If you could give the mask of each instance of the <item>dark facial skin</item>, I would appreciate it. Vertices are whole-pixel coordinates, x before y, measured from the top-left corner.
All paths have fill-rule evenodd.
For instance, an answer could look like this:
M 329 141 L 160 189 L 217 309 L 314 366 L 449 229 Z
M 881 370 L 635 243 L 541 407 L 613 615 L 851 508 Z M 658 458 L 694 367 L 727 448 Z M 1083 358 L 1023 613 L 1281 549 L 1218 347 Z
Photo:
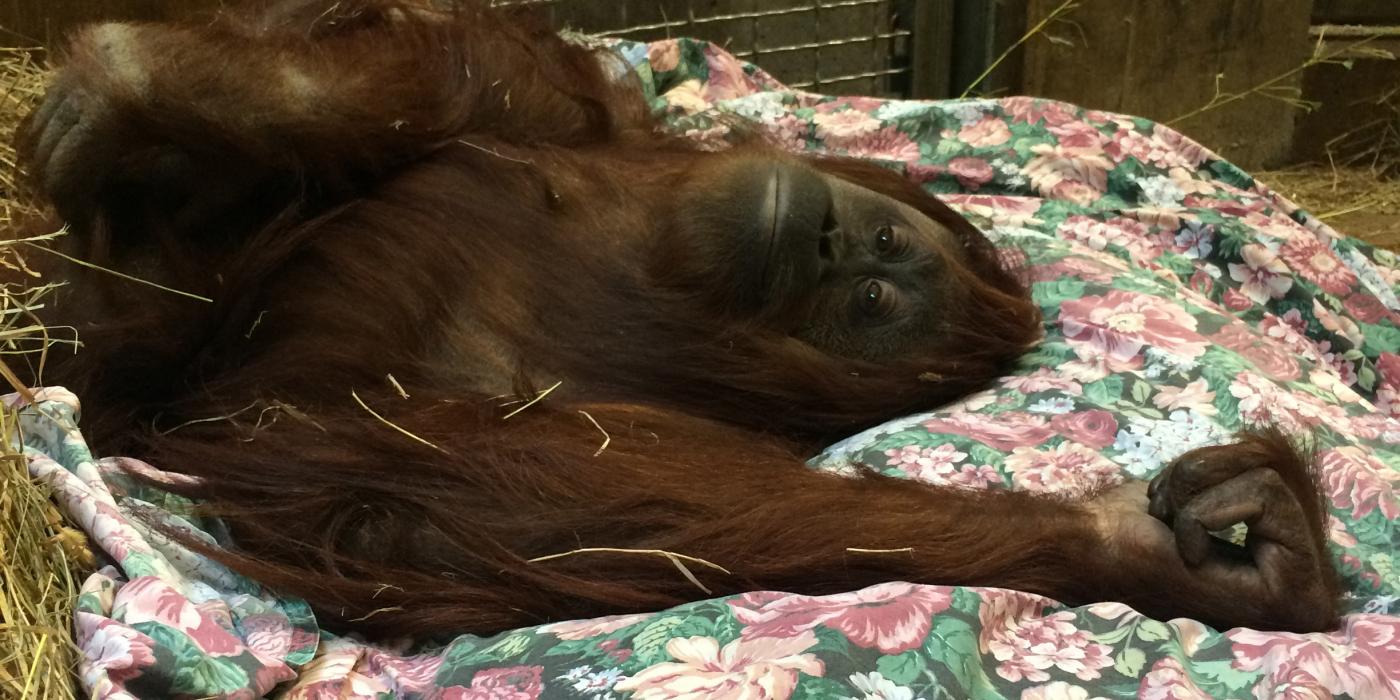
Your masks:
M 771 158 L 731 159 L 703 181 L 722 185 L 690 194 L 681 217 L 694 232 L 693 243 L 707 250 L 699 256 L 732 271 L 730 284 L 710 295 L 732 314 L 756 319 L 830 353 L 871 361 L 887 360 L 933 339 L 943 330 L 939 310 L 958 299 L 954 286 L 945 283 L 948 266 L 958 264 L 960 253 L 950 230 L 899 201 L 795 161 Z

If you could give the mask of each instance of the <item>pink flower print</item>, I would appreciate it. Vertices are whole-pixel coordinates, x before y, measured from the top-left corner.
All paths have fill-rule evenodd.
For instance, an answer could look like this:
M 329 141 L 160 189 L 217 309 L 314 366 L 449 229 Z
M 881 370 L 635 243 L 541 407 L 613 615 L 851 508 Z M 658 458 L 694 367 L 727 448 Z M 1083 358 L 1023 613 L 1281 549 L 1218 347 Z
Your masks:
M 953 414 L 932 419 L 923 424 L 928 431 L 963 435 L 980 441 L 995 449 L 1004 450 L 1015 447 L 1039 445 L 1056 433 L 1049 427 L 1047 419 L 1043 416 L 1023 412 L 1009 411 L 991 416 L 976 414 Z
M 1238 353 L 1272 378 L 1282 381 L 1290 381 L 1298 379 L 1301 375 L 1300 368 L 1291 351 L 1277 342 L 1257 336 L 1246 326 L 1240 323 L 1231 323 L 1223 328 L 1215 335 L 1210 338 L 1220 345 Z
M 1180 409 L 1187 409 L 1204 416 L 1215 416 L 1218 412 L 1213 402 L 1216 393 L 1210 390 L 1207 382 L 1203 379 L 1196 379 L 1181 387 L 1165 386 L 1159 386 L 1157 394 L 1153 396 L 1153 403 L 1159 408 L 1169 411 Z
M 1110 226 L 1103 222 L 1091 217 L 1079 215 L 1071 215 L 1057 228 L 1057 233 L 1060 237 L 1078 241 L 1096 251 L 1102 251 L 1110 244 L 1124 246 L 1129 238 L 1129 234 L 1115 226 Z
M 1296 274 L 1313 283 L 1327 293 L 1339 296 L 1347 295 L 1357 284 L 1356 276 L 1331 249 L 1312 236 L 1297 236 L 1287 240 L 1279 253 Z
M 1328 514 L 1327 516 L 1328 524 L 1328 539 L 1333 543 L 1345 548 L 1351 548 L 1357 546 L 1358 541 L 1346 528 L 1346 524 L 1335 516 Z
M 817 113 L 812 120 L 816 126 L 816 135 L 830 143 L 843 143 L 878 130 L 882 124 L 879 120 L 866 113 L 854 110 L 846 110 L 837 112 Z
M 1039 144 L 1031 148 L 1035 156 L 1024 166 L 1023 171 L 1037 191 L 1055 198 L 1082 204 L 1088 204 L 1098 199 L 1106 190 L 1108 169 L 1113 165 L 1106 157 L 1072 152 L 1059 145 Z
M 188 635 L 201 650 L 212 656 L 232 656 L 243 652 L 245 648 L 243 640 L 217 624 L 214 620 L 199 611 L 187 598 L 163 581 L 153 576 L 135 578 L 119 590 L 114 601 L 114 615 L 130 625 L 139 622 L 158 622 Z
M 665 647 L 674 661 L 653 665 L 618 683 L 614 690 L 632 693 L 637 700 L 659 700 L 678 697 L 711 698 L 718 700 L 784 700 L 792 695 L 800 674 L 819 676 L 824 675 L 825 665 L 812 654 L 804 652 L 816 644 L 816 637 L 809 631 L 789 638 L 756 638 L 735 640 L 722 647 L 713 637 L 694 637 L 670 640 Z
M 653 42 L 648 45 L 648 59 L 653 71 L 661 72 L 674 70 L 679 63 L 680 53 L 680 42 L 676 40 L 664 40 Z
M 1400 698 L 1400 618 L 1359 613 L 1345 618 L 1343 629 L 1329 634 L 1307 634 L 1269 633 L 1239 627 L 1226 633 L 1231 642 L 1235 667 L 1248 671 L 1273 668 L 1270 679 L 1274 684 L 1273 693 L 1292 692 L 1293 697 L 1329 697 L 1336 693 L 1358 698 Z
M 1006 377 L 1001 380 L 1002 385 L 1025 394 L 1048 391 L 1061 392 L 1075 396 L 1083 395 L 1083 388 L 1080 383 L 1072 379 L 1060 376 L 1052 369 L 1047 367 L 1041 367 L 1026 375 L 1015 375 Z
M 1104 194 L 1104 190 L 1083 181 L 1066 179 L 1058 182 L 1048 188 L 1046 195 L 1051 199 L 1061 200 L 1084 206 L 1090 205 L 1096 201 Z
M 455 686 L 444 689 L 442 695 L 443 700 L 536 700 L 542 692 L 541 674 L 544 668 L 540 666 L 515 666 L 509 667 L 479 670 L 473 675 L 470 687 Z
M 1019 271 L 1025 268 L 1028 262 L 1028 258 L 1022 249 L 1010 247 L 997 249 L 997 258 L 1002 269 L 1012 271 Z
M 1195 171 L 1204 156 L 1204 149 L 1173 131 L 1157 125 L 1152 135 L 1145 135 L 1130 127 L 1121 128 L 1110 139 L 1104 149 L 1118 164 L 1131 157 L 1143 163 L 1167 170 Z
M 944 444 L 934 447 L 922 447 L 915 445 L 909 445 L 885 451 L 888 466 L 896 467 L 910 477 L 921 481 L 937 481 L 957 471 L 957 463 L 963 461 L 968 455 L 955 449 L 951 444 Z
M 153 640 L 146 635 L 124 624 L 83 612 L 77 612 L 77 644 L 83 655 L 83 662 L 87 673 L 104 672 L 113 683 L 120 684 L 141 675 L 143 669 L 154 665 Z
M 1173 185 L 1185 194 L 1213 194 L 1217 189 L 1215 182 L 1209 179 L 1211 176 L 1193 168 L 1179 167 L 1170 167 L 1167 173 L 1168 177 Z
M 1001 475 L 992 467 L 988 465 L 969 465 L 965 464 L 960 467 L 957 472 L 948 475 L 943 483 L 967 490 L 984 490 L 992 486 L 1004 486 L 1005 482 Z
M 1079 443 L 1066 441 L 1055 447 L 1045 450 L 1028 447 L 1018 447 L 1005 459 L 1004 466 L 1012 475 L 1013 485 L 1034 492 L 1081 495 L 1121 481 L 1118 467 L 1095 450 Z
M 944 196 L 945 203 L 966 215 L 985 217 L 1000 225 L 1023 226 L 1040 222 L 1035 218 L 1042 203 L 1037 199 L 1029 197 L 976 194 L 953 194 Z
M 1107 264 L 1104 259 L 1098 259 L 1082 255 L 1070 255 L 1048 265 L 1038 266 L 1031 270 L 1037 281 L 1055 281 L 1067 277 L 1080 279 L 1085 281 L 1106 284 L 1112 281 L 1114 275 L 1118 272 L 1117 268 Z
M 995 174 L 989 163 L 984 159 L 968 157 L 959 157 L 951 160 L 948 165 L 948 171 L 954 175 L 962 187 L 971 191 L 976 191 L 983 185 L 993 180 Z
M 1240 292 L 1256 304 L 1262 304 L 1271 299 L 1282 298 L 1292 285 L 1294 280 L 1289 276 L 1289 268 L 1278 255 L 1262 245 L 1254 243 L 1244 245 L 1241 251 L 1243 263 L 1229 263 L 1228 268 L 1232 279 L 1241 283 Z
M 1056 126 L 1063 125 L 1075 120 L 1075 116 L 1069 106 L 1063 103 L 1039 98 L 1016 96 L 1005 98 L 1000 101 L 1004 111 L 1012 121 L 1035 125 L 1043 120 L 1047 126 Z
M 1200 689 L 1191 679 L 1179 661 L 1172 657 L 1167 657 L 1158 661 L 1142 679 L 1138 695 L 1139 700 L 1211 700 L 1210 696 Z
M 604 635 L 641 622 L 649 618 L 650 614 L 632 614 L 628 615 L 617 615 L 593 619 L 569 621 L 550 624 L 538 629 L 538 633 L 549 633 L 562 640 L 582 640 Z
M 1214 282 L 1208 273 L 1202 270 L 1196 270 L 1192 275 L 1188 282 L 1188 286 L 1193 290 L 1203 295 L 1208 295 L 1214 290 Z
M 1079 412 L 1057 415 L 1051 419 L 1051 427 L 1062 435 L 1079 444 L 1096 449 L 1103 449 L 1113 444 L 1118 430 L 1116 418 L 1109 412 L 1097 409 L 1093 409 Z
M 787 113 L 764 125 L 770 140 L 779 147 L 792 152 L 802 152 L 807 150 L 809 125 L 806 121 L 792 114 Z
M 1373 324 L 1393 315 L 1377 298 L 1367 292 L 1359 292 L 1346 297 L 1343 302 L 1345 310 L 1360 321 Z
M 754 88 L 744 71 L 742 63 L 731 54 L 713 46 L 708 46 L 704 51 L 709 70 L 709 78 L 705 85 L 705 95 L 710 102 L 736 98 L 753 93 Z
M 1253 307 L 1255 303 L 1251 298 L 1232 288 L 1226 290 L 1222 296 L 1222 301 L 1227 309 L 1238 312 L 1247 310 Z
M 1393 413 L 1400 409 L 1400 404 L 1389 408 L 1392 413 L 1370 413 L 1359 416 L 1353 417 L 1350 422 L 1351 431 L 1358 437 L 1369 440 L 1380 440 L 1387 444 L 1400 444 L 1400 421 Z M 1388 410 L 1378 403 L 1377 408 L 1382 411 Z
M 819 625 L 842 632 L 852 644 L 864 648 L 875 648 L 886 654 L 897 654 L 920 646 L 929 634 L 933 616 L 947 609 L 951 603 L 951 595 L 947 589 L 893 581 L 854 592 L 820 597 L 764 592 L 746 594 L 730 602 L 735 618 L 745 625 L 742 634 L 744 638 L 770 637 L 783 638 L 806 633 Z
M 279 614 L 258 614 L 243 617 L 238 625 L 247 647 L 255 656 L 266 663 L 273 662 L 281 662 L 292 648 L 293 629 L 287 618 Z
M 1146 164 L 1153 160 L 1157 147 L 1148 137 L 1131 128 L 1120 129 L 1109 138 L 1104 150 L 1112 159 L 1114 163 L 1121 163 L 1129 158 L 1134 158 Z
M 79 496 L 84 500 L 90 500 L 91 504 L 84 508 L 76 509 L 82 527 L 99 546 L 117 562 L 122 562 L 133 552 L 150 552 L 149 547 L 143 538 L 129 523 L 124 515 L 109 503 L 95 500 L 88 496 Z M 55 463 L 49 462 L 56 468 L 61 468 Z
M 1238 400 L 1237 407 L 1241 420 L 1248 426 L 1261 426 L 1275 423 L 1283 432 L 1292 433 L 1300 431 L 1303 427 L 1288 408 L 1288 404 L 1296 404 L 1289 393 L 1281 389 L 1274 383 L 1252 372 L 1242 372 L 1230 385 L 1230 394 Z
M 1101 348 L 1113 367 L 1114 363 L 1121 368 L 1132 366 L 1145 346 L 1149 345 L 1187 359 L 1195 359 L 1204 353 L 1208 343 L 1196 330 L 1196 319 L 1171 301 L 1130 291 L 1114 289 L 1103 295 L 1092 295 L 1064 302 L 1061 307 L 1060 322 L 1070 346 L 1085 345 Z
M 1364 336 L 1360 329 L 1353 320 L 1338 315 L 1315 298 L 1313 302 L 1314 317 L 1321 323 L 1324 329 L 1340 335 L 1355 345 L 1359 345 L 1364 341 Z
M 363 658 L 363 666 L 366 670 L 367 675 L 384 678 L 396 694 L 422 693 L 427 692 L 434 688 L 434 680 L 442 665 L 443 656 L 433 653 L 427 653 L 405 656 L 396 655 L 372 649 L 367 649 Z
M 1086 122 L 1073 121 L 1057 126 L 1051 126 L 1047 130 L 1056 137 L 1057 143 L 1067 151 L 1085 155 L 1094 155 L 1103 153 L 1103 145 L 1108 139 L 1098 128 Z
M 1392 352 L 1381 352 L 1376 361 L 1380 385 L 1396 388 L 1400 388 L 1400 356 Z
M 1101 251 L 1111 244 L 1125 249 L 1133 260 L 1140 263 L 1150 260 L 1160 255 L 1161 247 L 1160 241 L 1151 236 L 1149 227 L 1139 221 L 1124 217 L 1117 217 L 1104 221 L 1100 221 L 1091 217 L 1075 215 L 1067 218 L 1057 231 L 1062 237 L 1081 242 L 1093 250 Z
M 1088 633 L 1073 626 L 1073 613 L 1065 610 L 1042 617 L 1041 611 L 1051 603 L 1042 597 L 1014 591 L 987 590 L 983 592 L 983 603 L 979 611 L 981 626 L 979 645 L 982 652 L 991 654 L 998 663 L 996 670 L 1000 676 L 1011 682 L 1029 681 L 1042 682 L 1049 680 L 1048 670 L 1054 668 L 1087 681 L 1100 677 L 1100 670 L 1112 665 L 1111 649 L 1092 640 Z
M 1171 153 L 1172 157 L 1168 162 L 1193 170 L 1198 169 L 1200 165 L 1214 155 L 1211 151 L 1189 137 L 1176 130 L 1161 124 L 1154 124 L 1152 138 L 1161 146 L 1162 152 Z
M 996 116 L 988 115 L 976 122 L 963 126 L 957 135 L 958 139 L 970 146 L 979 148 L 1000 146 L 1010 140 L 1011 132 L 1004 120 Z
M 1352 519 L 1358 519 L 1378 509 L 1388 521 L 1400 517 L 1400 501 L 1396 489 L 1400 482 L 1400 473 L 1390 468 L 1368 452 L 1358 447 L 1346 446 L 1323 451 L 1319 457 L 1319 464 L 1328 496 L 1335 507 L 1350 510 Z
M 911 162 L 920 158 L 919 145 L 895 126 L 891 125 L 878 130 L 848 139 L 841 139 L 834 143 L 829 139 L 826 145 L 844 150 L 849 157 Z
M 1266 311 L 1259 325 L 1259 331 L 1268 338 L 1281 343 L 1295 353 L 1313 359 L 1319 359 L 1318 348 L 1307 336 L 1307 323 L 1297 309 L 1290 309 L 1281 316 Z

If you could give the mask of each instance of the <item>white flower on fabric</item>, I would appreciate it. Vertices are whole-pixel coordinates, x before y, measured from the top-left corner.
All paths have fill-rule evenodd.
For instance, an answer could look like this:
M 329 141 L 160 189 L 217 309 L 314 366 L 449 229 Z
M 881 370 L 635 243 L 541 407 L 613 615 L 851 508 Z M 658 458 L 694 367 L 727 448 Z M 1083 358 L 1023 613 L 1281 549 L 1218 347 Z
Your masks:
M 587 674 L 573 681 L 573 689 L 577 692 L 594 696 L 608 693 L 622 677 L 621 669 L 611 668 Z
M 849 676 L 848 680 L 855 689 L 863 695 L 857 696 L 848 696 L 847 700 L 915 700 L 911 689 L 896 684 L 892 681 L 883 677 L 880 672 L 873 672 L 869 674 L 856 673 Z
M 1165 370 L 1182 373 L 1187 373 L 1197 368 L 1200 364 L 1196 360 L 1169 352 L 1155 347 L 1148 347 L 1145 352 L 1146 361 L 1152 366 L 1160 367 Z
M 968 100 L 956 103 L 947 109 L 949 113 L 960 120 L 964 125 L 974 123 L 981 120 L 997 104 L 994 100 Z
M 1179 206 L 1185 198 L 1185 193 L 1175 181 L 1168 177 L 1159 175 L 1154 176 L 1134 178 L 1134 182 L 1139 186 L 1146 201 L 1157 206 Z
M 1074 409 L 1074 401 L 1066 397 L 1054 397 L 1041 400 L 1028 406 L 1027 409 L 1032 412 L 1054 414 L 1062 414 L 1070 412 Z
M 1264 304 L 1270 299 L 1282 298 L 1294 283 L 1289 267 L 1279 258 L 1278 254 L 1262 245 L 1250 243 L 1242 246 L 1241 253 L 1244 263 L 1229 263 L 1228 267 L 1232 280 L 1241 283 L 1240 292 L 1257 304 Z
M 891 121 L 906 117 L 926 115 L 935 108 L 935 103 L 930 101 L 908 100 L 890 100 L 878 107 L 873 115 L 880 120 Z
M 1118 433 L 1112 448 L 1122 453 L 1112 458 L 1136 478 L 1143 478 L 1154 473 L 1170 460 L 1193 449 L 1226 441 L 1230 435 L 1211 419 L 1192 409 L 1180 409 L 1172 412 L 1166 420 L 1153 420 L 1135 416 L 1128 419 L 1128 423 Z
M 1198 221 L 1189 220 L 1184 222 L 1182 227 L 1175 237 L 1175 243 L 1183 256 L 1194 259 L 1203 259 L 1209 256 L 1213 248 L 1213 241 L 1215 237 L 1215 227 Z
M 1359 250 L 1348 250 L 1343 254 L 1346 264 L 1357 276 L 1364 287 L 1381 301 L 1389 310 L 1400 310 L 1400 300 L 1383 277 L 1381 272 Z
M 762 92 L 724 101 L 723 108 L 739 116 L 752 120 L 767 123 L 774 121 L 790 112 L 780 93 Z

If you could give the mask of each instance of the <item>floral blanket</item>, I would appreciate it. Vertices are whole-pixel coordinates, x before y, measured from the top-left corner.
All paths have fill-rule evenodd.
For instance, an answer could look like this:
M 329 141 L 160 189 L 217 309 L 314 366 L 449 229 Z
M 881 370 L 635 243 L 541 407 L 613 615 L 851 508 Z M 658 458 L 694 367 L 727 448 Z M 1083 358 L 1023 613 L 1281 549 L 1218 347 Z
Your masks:
M 93 460 L 75 427 L 77 398 L 59 389 L 46 390 L 22 423 L 32 472 L 54 484 L 58 499 L 111 562 L 87 581 L 77 605 L 75 635 L 82 652 L 81 679 L 95 697 L 103 697 L 466 698 L 1014 698 L 1031 699 L 1257 697 L 1400 698 L 1400 569 L 1396 565 L 1400 478 L 1400 265 L 1393 254 L 1344 237 L 1195 142 L 1152 121 L 1027 98 L 922 102 L 827 97 L 793 91 L 710 45 L 681 40 L 615 46 L 674 128 L 720 146 L 737 115 L 757 122 L 773 139 L 795 150 L 820 150 L 881 160 L 938 193 L 995 238 L 1009 260 L 1026 268 L 1045 318 L 1046 340 L 997 386 L 952 405 L 885 425 L 831 447 L 812 466 L 837 469 L 852 461 L 934 484 L 1074 493 L 1128 477 L 1147 478 L 1174 456 L 1252 426 L 1277 425 L 1314 441 L 1331 509 L 1331 547 L 1349 591 L 1344 625 L 1333 633 L 1307 635 L 1212 629 L 1190 619 L 1154 620 L 1113 602 L 1070 609 L 1042 597 L 1006 590 L 892 583 L 822 598 L 764 591 L 649 614 L 560 623 L 483 638 L 463 636 L 444 646 L 371 645 L 321 631 L 305 604 L 276 595 L 178 547 L 131 516 L 155 514 L 218 538 L 218 524 L 189 516 L 189 503 L 131 486 L 123 471 L 155 469 L 123 458 Z

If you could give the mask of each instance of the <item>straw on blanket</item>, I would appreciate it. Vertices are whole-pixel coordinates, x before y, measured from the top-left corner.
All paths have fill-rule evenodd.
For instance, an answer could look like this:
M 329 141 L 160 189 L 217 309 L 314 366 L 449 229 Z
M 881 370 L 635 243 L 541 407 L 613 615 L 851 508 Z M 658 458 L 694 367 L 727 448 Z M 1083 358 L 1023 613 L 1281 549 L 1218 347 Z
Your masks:
M 19 424 L 12 411 L 0 410 L 0 697 L 68 699 L 78 697 L 73 669 L 77 658 L 72 642 L 71 612 L 76 594 L 77 571 L 90 565 L 91 555 L 81 534 L 63 526 L 61 516 L 49 498 L 48 488 L 30 479 L 25 458 L 14 449 Z M 11 222 L 30 213 L 33 209 L 17 189 L 14 153 L 10 146 L 19 119 L 40 95 L 44 73 L 28 51 L 0 50 L 0 231 L 12 232 Z M 38 362 L 37 352 L 54 340 L 59 331 L 51 333 L 34 317 L 51 285 L 25 274 L 31 281 L 22 286 L 0 284 L 0 375 L 12 384 L 16 379 L 11 367 L 25 367 Z M 0 265 L 19 272 L 27 270 L 19 245 L 8 232 L 0 236 Z

